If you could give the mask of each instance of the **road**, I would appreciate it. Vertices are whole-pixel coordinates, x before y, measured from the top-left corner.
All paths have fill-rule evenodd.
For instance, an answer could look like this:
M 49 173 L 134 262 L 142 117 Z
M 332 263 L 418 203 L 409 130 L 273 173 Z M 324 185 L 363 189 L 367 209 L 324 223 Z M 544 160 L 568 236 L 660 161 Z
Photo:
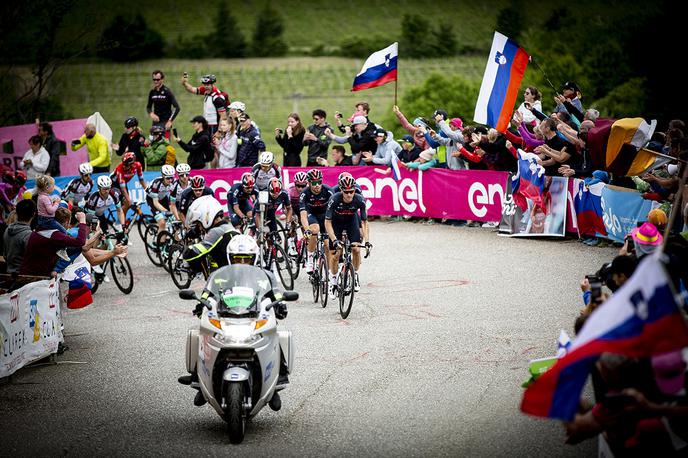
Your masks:
M 136 284 L 132 295 L 122 296 L 113 283 L 104 284 L 95 296 L 96 303 L 82 310 L 66 312 L 65 333 L 69 350 L 54 363 L 22 369 L 0 388 L 0 455 L 168 455 L 355 456 L 593 456 L 596 448 L 592 441 L 577 447 L 565 446 L 563 428 L 556 422 L 536 419 L 520 414 L 519 407 L 529 359 L 553 355 L 560 328 L 571 331 L 580 304 L 579 280 L 613 257 L 613 248 L 590 248 L 575 241 L 504 238 L 487 229 L 375 221 L 371 226 L 373 253 L 360 272 L 362 287 L 349 318 L 344 322 L 333 305 L 324 309 L 313 303 L 309 285 L 302 276 L 295 285 L 302 299 L 290 304 L 289 315 L 283 324 L 294 332 L 297 352 L 290 386 L 282 393 L 283 409 L 278 413 L 265 408 L 249 425 L 244 443 L 231 446 L 223 422 L 209 406 L 193 407 L 194 390 L 178 384 L 176 378 L 184 372 L 184 342 L 187 329 L 195 325 L 190 303 L 179 300 L 173 284 L 163 271 L 151 265 L 137 236 L 130 250 Z

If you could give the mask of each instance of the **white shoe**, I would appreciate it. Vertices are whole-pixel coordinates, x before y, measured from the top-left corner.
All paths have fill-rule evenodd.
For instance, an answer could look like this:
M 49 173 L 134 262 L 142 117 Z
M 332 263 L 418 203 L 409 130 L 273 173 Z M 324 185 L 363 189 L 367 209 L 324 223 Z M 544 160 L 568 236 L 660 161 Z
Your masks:
M 66 261 L 70 261 L 70 259 L 65 249 L 61 249 L 56 252 L 57 256 Z
M 339 297 L 338 296 L 336 289 L 336 285 L 330 283 L 328 287 L 328 293 L 331 300 L 335 300 Z
M 94 265 L 93 267 L 92 265 L 92 270 L 96 273 L 97 273 L 101 274 L 105 272 L 104 271 L 101 265 Z
M 310 255 L 307 259 L 306 264 L 306 272 L 309 274 L 313 273 L 313 259 Z
M 110 281 L 109 277 L 106 274 L 104 277 L 104 281 L 105 283 L 109 283 Z
M 360 285 L 358 273 L 356 272 L 355 274 L 354 289 L 355 292 L 359 292 L 360 290 Z
M 482 224 L 483 229 L 484 228 L 497 228 L 499 224 L 499 222 L 486 222 Z

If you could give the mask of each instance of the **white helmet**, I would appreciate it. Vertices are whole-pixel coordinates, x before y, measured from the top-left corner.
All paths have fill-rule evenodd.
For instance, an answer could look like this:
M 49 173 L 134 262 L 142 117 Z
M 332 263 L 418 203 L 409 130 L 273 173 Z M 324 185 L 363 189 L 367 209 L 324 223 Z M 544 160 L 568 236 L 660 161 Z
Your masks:
M 206 229 L 210 228 L 218 214 L 224 215 L 224 208 L 216 198 L 210 195 L 197 198 L 191 205 L 188 211 L 186 220 L 189 227 L 196 222 L 200 222 L 203 226 Z
M 110 177 L 106 175 L 103 175 L 99 177 L 98 176 L 97 183 L 98 188 L 111 188 L 112 186 L 112 181 Z
M 259 249 L 257 243 L 250 235 L 241 234 L 233 237 L 227 246 L 226 252 L 229 264 L 245 264 L 254 265 Z
M 246 105 L 242 102 L 238 101 L 234 101 L 229 105 L 229 109 L 235 109 L 244 112 L 246 111 Z
M 180 174 L 183 173 L 190 173 L 191 169 L 189 165 L 186 163 L 179 163 L 176 168 L 176 172 Z
M 274 160 L 274 156 L 272 152 L 266 151 L 265 151 L 261 153 L 259 161 L 261 165 L 268 165 L 272 164 Z
M 93 168 L 91 164 L 87 162 L 79 165 L 79 173 L 83 175 L 92 174 L 93 172 Z
M 169 165 L 163 165 L 161 169 L 161 171 L 162 177 L 169 178 L 173 178 L 175 174 L 175 170 L 173 166 Z

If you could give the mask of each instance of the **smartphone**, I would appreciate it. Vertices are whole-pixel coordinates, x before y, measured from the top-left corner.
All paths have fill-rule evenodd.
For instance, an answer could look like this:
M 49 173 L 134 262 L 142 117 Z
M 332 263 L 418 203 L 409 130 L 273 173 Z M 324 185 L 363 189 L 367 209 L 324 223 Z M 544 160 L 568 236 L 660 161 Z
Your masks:
M 602 280 L 596 275 L 586 275 L 586 279 L 587 279 L 590 285 L 591 291 L 591 302 L 593 302 L 601 297 Z
M 173 127 L 172 132 L 174 136 L 174 137 L 178 137 L 177 130 L 178 129 L 174 128 Z
M 183 72 L 183 76 L 184 78 L 188 78 L 188 72 Z

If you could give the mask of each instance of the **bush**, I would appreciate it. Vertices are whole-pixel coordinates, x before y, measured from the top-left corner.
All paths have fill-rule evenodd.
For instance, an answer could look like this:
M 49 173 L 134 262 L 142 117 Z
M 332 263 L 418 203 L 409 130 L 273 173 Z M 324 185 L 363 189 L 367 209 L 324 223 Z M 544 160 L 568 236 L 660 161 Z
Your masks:
M 644 95 L 647 90 L 645 86 L 646 82 L 644 78 L 634 78 L 614 88 L 603 98 L 596 101 L 595 105 L 600 112 L 602 116 L 614 118 L 633 117 L 645 117 L 646 104 Z
M 133 17 L 127 17 L 120 15 L 116 16 L 102 34 L 99 45 L 99 55 L 108 59 L 120 62 L 157 58 L 162 56 L 164 45 L 164 41 L 160 33 L 148 27 L 142 15 L 138 14 Z
M 390 46 L 397 39 L 376 35 L 371 36 L 346 38 L 341 42 L 338 54 L 343 57 L 366 58 L 375 52 Z
M 258 14 L 252 42 L 252 56 L 258 57 L 279 56 L 283 56 L 287 53 L 288 47 L 283 38 L 284 27 L 282 16 L 268 3 L 264 9 Z

